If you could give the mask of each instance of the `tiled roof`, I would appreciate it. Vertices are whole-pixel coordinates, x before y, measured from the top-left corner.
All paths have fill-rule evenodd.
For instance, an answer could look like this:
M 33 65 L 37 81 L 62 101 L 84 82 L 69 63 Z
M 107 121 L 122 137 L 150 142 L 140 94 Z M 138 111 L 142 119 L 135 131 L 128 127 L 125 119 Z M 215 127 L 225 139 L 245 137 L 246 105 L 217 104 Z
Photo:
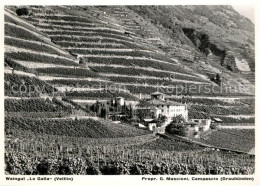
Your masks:
M 152 106 L 151 109 L 160 110 L 161 110 L 161 109 L 155 106 Z
M 165 95 L 163 93 L 159 92 L 155 92 L 150 95 Z
M 190 121 L 185 124 L 190 125 L 195 125 L 199 126 L 200 124 L 196 122 L 195 122 Z

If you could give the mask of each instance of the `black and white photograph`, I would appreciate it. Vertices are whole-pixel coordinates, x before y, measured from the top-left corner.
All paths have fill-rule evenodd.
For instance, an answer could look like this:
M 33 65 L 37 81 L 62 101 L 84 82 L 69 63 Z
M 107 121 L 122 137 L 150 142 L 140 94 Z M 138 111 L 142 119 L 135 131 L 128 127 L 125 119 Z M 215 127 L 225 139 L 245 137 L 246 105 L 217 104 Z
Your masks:
M 1 152 L 4 158 L 4 171 L 5 181 L 23 179 L 16 176 L 43 176 L 61 175 L 65 176 L 74 175 L 129 175 L 128 180 L 133 175 L 141 175 L 140 180 L 160 179 L 150 175 L 171 175 L 166 179 L 173 179 L 178 175 L 208 175 L 255 176 L 255 154 L 255 31 L 254 6 L 250 5 L 137 5 L 21 5 L 5 5 L 3 9 L 4 25 L 3 53 L 4 67 L 4 104 L 4 152 Z

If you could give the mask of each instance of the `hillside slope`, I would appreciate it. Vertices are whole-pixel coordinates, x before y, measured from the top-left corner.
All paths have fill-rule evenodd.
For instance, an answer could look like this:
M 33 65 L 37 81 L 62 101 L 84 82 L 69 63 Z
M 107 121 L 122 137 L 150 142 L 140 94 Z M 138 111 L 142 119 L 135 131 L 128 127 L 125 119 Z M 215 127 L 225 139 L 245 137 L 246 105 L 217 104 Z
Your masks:
M 5 109 L 5 174 L 101 174 L 212 174 L 254 174 L 254 156 L 218 151 L 210 151 L 190 141 L 159 135 L 141 127 L 145 118 L 151 115 L 137 109 L 134 104 L 145 102 L 152 92 L 158 91 L 166 94 L 166 100 L 175 101 L 186 105 L 188 110 L 188 119 L 210 119 L 222 129 L 209 131 L 209 136 L 205 133 L 203 142 L 220 149 L 227 148 L 231 151 L 252 151 L 254 142 L 254 131 L 242 128 L 254 128 L 255 122 L 254 71 L 254 41 L 252 24 L 235 12 L 231 7 L 225 6 L 204 7 L 200 6 L 46 6 L 5 6 L 5 57 L 4 61 Z M 167 165 L 172 171 L 158 170 L 165 167 L 164 161 L 170 162 L 174 160 L 181 160 Z M 28 15 L 17 16 L 16 10 L 24 7 Z M 212 164 L 226 171 L 212 172 Z M 125 103 L 119 102 L 117 96 L 125 98 Z M 161 119 L 151 121 L 161 125 Z M 203 169 L 195 170 L 194 165 L 201 167 Z
M 217 56 L 225 58 L 228 52 L 230 51 L 234 52 L 234 56 L 238 58 L 241 57 L 245 59 L 250 67 L 250 70 L 254 71 L 254 26 L 252 22 L 246 18 L 240 15 L 230 6 L 151 6 L 132 6 L 131 9 L 144 17 L 148 17 L 156 27 L 163 28 L 169 33 L 168 36 L 173 38 L 176 43 L 185 44 L 207 55 L 211 54 Z
M 32 6 L 28 7 L 30 15 L 20 17 L 26 25 L 36 33 L 44 35 L 46 44 L 39 38 L 17 35 L 18 30 L 11 30 L 21 28 L 18 23 L 10 19 L 16 19 L 15 11 L 17 7 L 8 6 L 5 13 L 6 28 L 5 45 L 7 57 L 40 75 L 41 79 L 56 86 L 59 90 L 74 90 L 74 85 L 79 83 L 81 87 L 76 89 L 79 93 L 68 92 L 67 96 L 78 98 L 96 97 L 85 90 L 101 90 L 105 87 L 112 85 L 123 94 L 131 99 L 140 94 L 146 95 L 158 90 L 171 96 L 176 95 L 235 96 L 246 94 L 254 94 L 254 32 L 252 23 L 239 15 L 229 6 L 136 6 L 127 7 L 119 6 L 108 7 L 104 6 L 96 7 L 89 6 L 85 7 L 73 6 Z M 221 74 L 222 82 L 221 88 L 209 79 L 217 73 Z M 217 90 L 208 92 L 206 88 Z M 195 91 L 190 90 L 191 86 L 195 87 Z M 105 98 L 111 97 L 106 94 Z M 18 54 L 14 51 L 20 50 Z M 248 87 L 243 89 L 237 87 Z

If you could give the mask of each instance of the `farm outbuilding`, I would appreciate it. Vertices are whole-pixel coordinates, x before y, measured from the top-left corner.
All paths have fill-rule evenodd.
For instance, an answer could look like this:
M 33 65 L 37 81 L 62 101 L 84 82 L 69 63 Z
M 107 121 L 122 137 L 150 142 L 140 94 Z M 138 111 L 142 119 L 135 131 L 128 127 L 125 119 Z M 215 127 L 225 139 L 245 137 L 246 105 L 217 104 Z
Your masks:
M 148 128 L 146 126 L 140 123 L 138 123 L 138 127 L 141 128 Z
M 221 122 L 223 121 L 219 118 L 214 118 L 212 119 L 216 122 Z
M 185 124 L 189 127 L 189 130 L 196 131 L 198 132 L 199 130 L 199 123 L 197 122 L 190 121 Z
M 151 131 L 155 132 L 156 130 L 156 123 L 149 123 L 148 125 L 148 129 Z
M 116 99 L 118 104 L 121 106 L 123 106 L 125 102 L 125 99 L 122 97 L 117 97 Z
M 206 131 L 210 129 L 211 121 L 211 119 L 192 119 L 189 121 L 196 122 L 199 124 L 199 131 Z
M 156 129 L 156 133 L 163 134 L 165 133 L 165 127 L 157 127 Z

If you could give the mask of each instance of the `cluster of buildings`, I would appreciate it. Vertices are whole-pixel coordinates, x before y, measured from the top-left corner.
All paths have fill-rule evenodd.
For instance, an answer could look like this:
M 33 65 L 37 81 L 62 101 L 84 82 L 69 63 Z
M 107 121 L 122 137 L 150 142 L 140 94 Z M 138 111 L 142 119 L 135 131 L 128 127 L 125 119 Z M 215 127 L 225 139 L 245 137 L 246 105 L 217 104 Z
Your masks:
M 202 118 L 198 119 L 188 118 L 188 105 L 178 102 L 173 101 L 166 99 L 164 94 L 159 92 L 155 92 L 150 95 L 150 98 L 145 100 L 145 103 L 141 104 L 140 102 L 144 101 L 144 99 L 140 99 L 142 101 L 133 103 L 126 100 L 122 97 L 117 97 L 109 102 L 104 103 L 100 102 L 96 104 L 96 108 L 97 112 L 102 118 L 102 110 L 106 110 L 105 114 L 107 119 L 111 119 L 115 123 L 119 123 L 123 118 L 126 119 L 128 115 L 130 120 L 130 116 L 138 118 L 138 126 L 141 128 L 145 128 L 152 131 L 156 133 L 164 133 L 167 125 L 171 123 L 172 119 L 176 117 L 181 118 L 183 122 L 188 126 L 188 135 L 192 135 L 196 137 L 198 133 L 210 130 L 211 119 L 206 119 Z M 112 111 L 107 111 L 112 109 L 110 108 L 113 107 Z
M 153 117 L 153 118 L 157 119 L 163 116 L 164 117 L 166 118 L 164 122 L 161 126 L 157 126 L 153 119 L 144 119 L 145 122 L 148 129 L 159 133 L 164 133 L 164 130 L 167 125 L 172 121 L 172 118 L 176 117 L 180 117 L 184 120 L 186 125 L 188 125 L 189 132 L 187 132 L 191 135 L 194 133 L 202 132 L 204 131 L 208 131 L 210 128 L 211 123 L 211 119 L 206 119 L 202 118 L 200 119 L 196 119 L 188 118 L 188 108 L 186 103 L 184 104 L 178 102 L 166 100 L 165 95 L 159 92 L 156 92 L 151 94 L 151 98 L 147 101 L 148 105 L 149 106 L 142 107 L 138 107 L 137 105 L 136 110 L 141 109 L 148 109 Z

